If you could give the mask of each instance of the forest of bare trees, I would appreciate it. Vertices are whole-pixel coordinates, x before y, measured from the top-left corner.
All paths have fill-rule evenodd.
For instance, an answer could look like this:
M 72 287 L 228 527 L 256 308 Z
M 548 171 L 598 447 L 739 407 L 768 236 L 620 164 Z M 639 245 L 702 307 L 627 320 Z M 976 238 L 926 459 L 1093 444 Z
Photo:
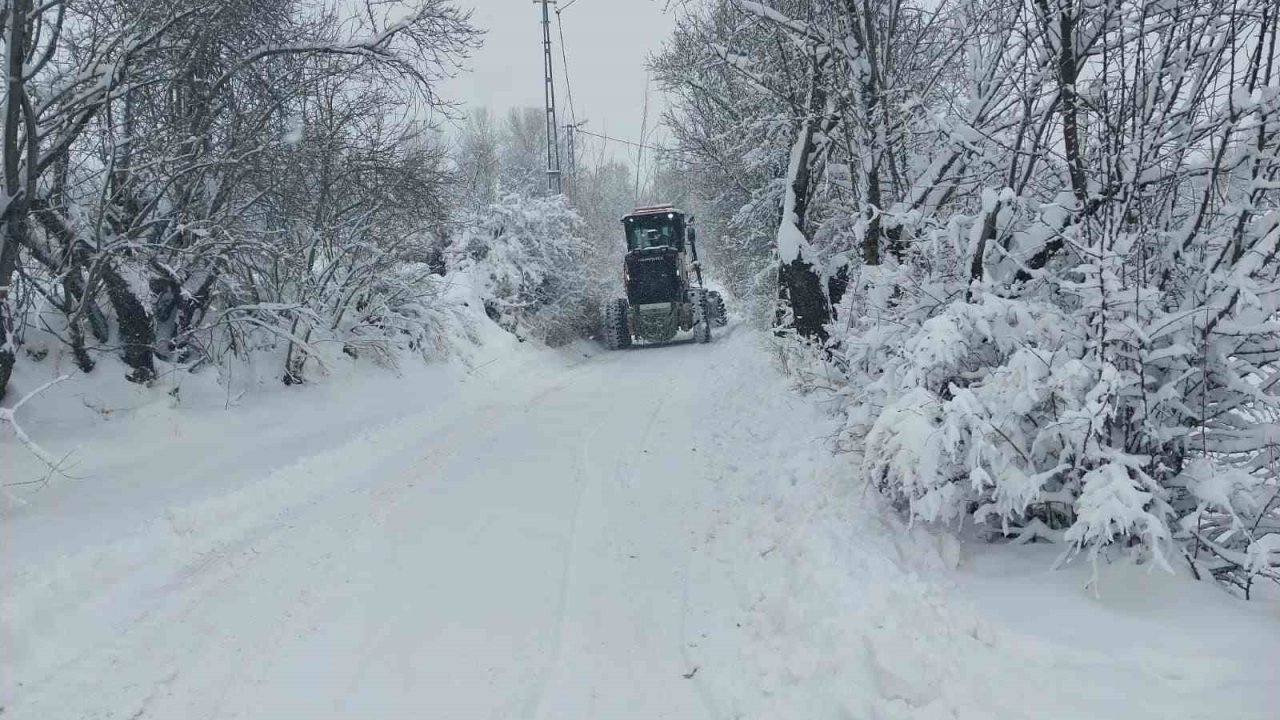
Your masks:
M 283 380 L 299 382 L 317 341 L 342 341 L 350 351 L 412 337 L 422 315 L 404 310 L 421 301 L 431 236 L 445 217 L 446 152 L 427 128 L 451 109 L 435 90 L 479 40 L 465 13 L 442 0 L 353 4 L 344 15 L 331 8 L 288 0 L 203 3 L 184 0 L 7 0 L 0 11 L 5 57 L 3 160 L 5 186 L 0 241 L 0 392 L 4 391 L 26 331 L 52 333 L 71 349 L 82 372 L 92 370 L 98 350 L 120 354 L 138 383 L 155 377 L 157 360 L 188 368 L 270 343 L 284 352 Z
M 678 31 L 654 66 L 676 105 L 668 118 L 696 184 L 705 219 L 731 238 L 733 282 L 751 290 L 783 336 L 789 361 L 808 386 L 836 392 L 848 410 L 843 445 L 857 453 L 873 482 L 916 518 L 978 524 L 996 537 L 1056 541 L 1095 560 L 1122 552 L 1160 564 L 1181 562 L 1248 592 L 1256 578 L 1280 578 L 1280 316 L 1280 86 L 1279 11 L 1272 0 L 942 0 L 716 0 L 686 4 Z

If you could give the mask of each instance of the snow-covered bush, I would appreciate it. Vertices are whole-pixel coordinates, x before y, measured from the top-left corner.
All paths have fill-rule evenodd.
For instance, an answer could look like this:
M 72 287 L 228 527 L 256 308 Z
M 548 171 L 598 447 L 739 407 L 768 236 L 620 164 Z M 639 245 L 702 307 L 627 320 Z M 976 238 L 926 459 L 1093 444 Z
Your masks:
M 835 330 L 834 350 L 847 416 L 845 445 L 858 452 L 868 479 L 912 516 L 928 521 L 952 522 L 968 519 L 987 525 L 995 536 L 1062 541 L 1094 557 L 1110 548 L 1127 547 L 1161 564 L 1183 556 L 1197 568 L 1247 589 L 1255 576 L 1276 578 L 1272 534 L 1280 530 L 1272 428 L 1264 419 L 1251 429 L 1243 419 L 1262 415 L 1275 401 L 1256 390 L 1260 377 L 1240 375 L 1235 382 L 1203 393 L 1204 375 L 1228 374 L 1229 357 L 1222 367 L 1196 367 L 1207 360 L 1183 344 L 1201 331 L 1192 323 L 1183 332 L 1159 337 L 1175 318 L 1163 313 L 1145 324 L 1115 296 L 1107 337 L 1099 339 L 1098 318 L 1079 297 L 1061 298 L 1061 304 L 981 294 L 971 302 L 953 301 L 919 324 L 860 322 Z
M 835 372 L 848 419 L 843 446 L 858 453 L 868 479 L 916 519 L 944 522 L 970 520 L 987 526 L 993 536 L 1066 542 L 1068 550 L 1096 558 L 1119 547 L 1164 566 L 1176 559 L 1187 560 L 1198 575 L 1213 575 L 1248 592 L 1255 578 L 1279 578 L 1271 538 L 1280 528 L 1277 465 L 1276 349 L 1262 337 L 1280 337 L 1274 299 L 1257 298 L 1247 306 L 1234 306 L 1228 293 L 1196 291 L 1195 286 L 1230 286 L 1229 281 L 1170 268 L 1158 245 L 1130 242 L 1123 236 L 1092 258 L 1054 268 L 1053 282 L 1016 295 L 996 282 L 966 283 L 924 252 L 946 253 L 944 242 L 921 246 L 894 269 L 863 267 L 857 290 L 837 310 L 846 323 L 833 323 L 827 354 L 811 353 L 801 372 Z M 1205 329 L 1216 314 L 1231 330 Z
M 870 343 L 850 339 L 840 356 L 846 369 L 876 367 L 875 375 L 851 399 L 848 431 L 865 442 L 865 468 L 877 485 L 921 519 L 951 521 L 970 513 L 978 521 L 992 521 L 998 531 L 1059 537 L 1075 520 L 1074 499 L 1093 471 L 1111 477 L 1116 468 L 1135 467 L 1131 458 L 1107 448 L 1121 375 L 1111 364 L 1091 365 L 1084 345 L 1072 332 L 1071 317 L 1052 306 L 985 296 L 979 302 L 950 304 L 912 331 L 887 336 L 872 329 Z M 1108 541 L 1134 528 L 1132 518 L 1104 517 L 1093 513 Z
M 562 196 L 536 197 L 508 194 L 478 213 L 451 245 L 447 258 L 451 270 L 472 272 L 481 284 L 489 314 L 511 332 L 525 333 L 554 347 L 590 333 L 594 317 L 590 300 L 598 294 L 599 281 L 588 269 L 589 245 L 582 235 L 581 219 Z

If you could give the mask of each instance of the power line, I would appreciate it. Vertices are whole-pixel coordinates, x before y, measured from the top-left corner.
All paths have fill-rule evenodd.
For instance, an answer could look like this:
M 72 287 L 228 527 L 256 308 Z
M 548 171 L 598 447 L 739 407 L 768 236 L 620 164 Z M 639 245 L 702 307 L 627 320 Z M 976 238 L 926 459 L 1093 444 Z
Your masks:
M 569 105 L 571 120 L 572 124 L 576 125 L 577 121 L 568 69 L 566 44 L 564 38 L 561 16 L 562 11 L 578 0 L 573 0 L 565 6 L 555 11 L 562 54 L 563 73 Z
M 605 140 L 639 148 L 668 153 L 682 154 L 684 151 L 676 149 L 657 146 L 622 139 L 588 131 L 584 129 L 577 129 L 579 133 Z
M 566 141 L 566 146 L 568 158 L 568 170 L 567 175 L 569 192 L 576 195 L 577 169 L 577 160 L 575 142 L 575 131 L 579 129 L 581 124 L 576 118 L 576 108 L 574 102 L 567 58 L 567 45 L 564 38 L 561 12 L 577 0 L 571 0 L 565 7 L 555 10 L 562 57 L 563 76 L 570 110 L 570 122 L 564 126 L 567 134 Z
M 555 11 L 562 58 L 563 77 L 569 105 L 571 123 L 565 127 L 569 130 L 570 145 L 572 148 L 572 137 L 575 132 L 608 141 L 622 144 L 644 150 L 650 150 L 662 153 L 683 154 L 683 151 L 651 145 L 644 142 L 648 137 L 641 138 L 641 142 L 629 141 L 582 129 L 582 124 L 577 119 L 569 73 L 567 57 L 567 45 L 564 38 L 562 18 L 562 13 L 574 5 L 579 0 L 570 0 Z M 646 85 L 646 107 L 648 89 Z M 569 172 L 574 172 L 572 166 Z
M 649 78 L 647 75 L 646 79 L 639 150 L 637 150 L 636 169 L 635 192 L 635 201 L 639 203 L 639 197 L 640 179 L 643 166 L 643 153 L 645 148 L 644 142 L 647 138 L 648 108 L 649 110 Z

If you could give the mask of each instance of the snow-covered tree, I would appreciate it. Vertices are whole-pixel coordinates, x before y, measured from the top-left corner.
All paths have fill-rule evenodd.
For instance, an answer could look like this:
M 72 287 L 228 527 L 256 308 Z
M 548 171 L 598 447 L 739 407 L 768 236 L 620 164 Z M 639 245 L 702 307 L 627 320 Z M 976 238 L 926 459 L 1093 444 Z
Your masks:
M 1256 577 L 1279 578 L 1268 537 L 1280 530 L 1277 412 L 1280 219 L 1280 77 L 1276 6 L 1267 0 L 1198 3 L 1143 0 L 920 3 L 904 0 L 837 2 L 723 0 L 689 7 L 657 69 L 677 99 L 671 120 L 690 170 L 707 178 L 715 220 L 753 233 L 752 256 L 780 263 L 802 255 L 819 279 L 836 319 L 825 326 L 823 383 L 836 372 L 849 415 L 846 442 L 862 456 L 862 472 L 907 511 L 927 520 L 973 519 L 1003 537 L 1054 539 L 1095 557 L 1123 548 L 1163 564 L 1179 558 L 1247 591 Z M 795 292 L 784 274 L 774 292 Z
M 438 223 L 444 173 L 439 152 L 423 139 L 422 111 L 449 109 L 434 90 L 477 40 L 465 14 L 444 0 L 412 0 L 329 7 L 284 0 L 268 2 L 101 2 L 9 0 L 0 9 L 7 61 L 5 167 L 9 168 L 0 247 L 0 286 L 6 290 L 0 318 L 0 393 L 12 365 L 15 333 L 28 323 L 63 337 L 83 371 L 90 371 L 97 348 L 118 348 L 139 383 L 154 377 L 156 358 L 178 363 L 203 363 L 259 346 L 279 349 L 286 379 L 298 380 L 297 347 L 305 347 L 314 326 L 337 332 L 388 276 L 377 269 L 422 253 L 409 247 Z
M 587 266 L 588 242 L 582 237 L 582 221 L 563 195 L 532 198 L 509 193 L 478 213 L 450 248 L 449 266 L 456 269 L 469 269 L 481 280 L 487 311 L 494 320 L 513 332 L 527 334 L 554 346 L 588 334 L 595 321 L 587 300 L 596 282 Z

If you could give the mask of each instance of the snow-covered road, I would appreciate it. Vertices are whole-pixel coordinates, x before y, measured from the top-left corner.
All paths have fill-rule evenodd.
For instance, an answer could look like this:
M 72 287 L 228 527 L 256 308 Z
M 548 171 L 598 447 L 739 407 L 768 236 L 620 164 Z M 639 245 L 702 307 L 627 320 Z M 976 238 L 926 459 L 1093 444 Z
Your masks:
M 715 470 L 731 460 L 732 419 L 721 416 L 729 343 L 702 346 L 686 343 L 599 357 L 547 378 L 506 377 L 507 388 L 388 423 L 334 449 L 309 457 L 230 494 L 172 512 L 141 533 L 67 559 L 60 577 L 44 577 L 6 597 L 10 633 L 20 654 L 5 657 L 5 717 L 407 717 L 699 717 L 708 715 L 685 646 L 690 558 L 706 522 L 708 489 Z M 83 592 L 45 592 L 56 608 L 40 604 L 49 581 Z
M 919 574 L 946 577 L 956 547 L 855 508 L 860 498 L 815 430 L 826 422 L 816 407 L 787 391 L 753 333 L 729 328 L 710 346 L 682 343 L 595 356 L 576 363 L 499 374 L 440 404 L 393 416 L 225 491 L 166 511 L 141 527 L 30 567 L 6 567 L 0 687 L 3 718 L 537 718 L 549 720 L 768 717 L 966 718 L 1205 717 L 1224 688 L 1245 704 L 1235 718 L 1263 718 L 1269 707 L 1246 690 L 1269 672 L 1234 663 L 1228 651 L 1269 618 L 1226 628 L 1227 639 L 1194 638 L 1171 653 L 1133 646 L 1072 650 L 981 618 Z M 19 516 L 9 533 L 31 529 Z

